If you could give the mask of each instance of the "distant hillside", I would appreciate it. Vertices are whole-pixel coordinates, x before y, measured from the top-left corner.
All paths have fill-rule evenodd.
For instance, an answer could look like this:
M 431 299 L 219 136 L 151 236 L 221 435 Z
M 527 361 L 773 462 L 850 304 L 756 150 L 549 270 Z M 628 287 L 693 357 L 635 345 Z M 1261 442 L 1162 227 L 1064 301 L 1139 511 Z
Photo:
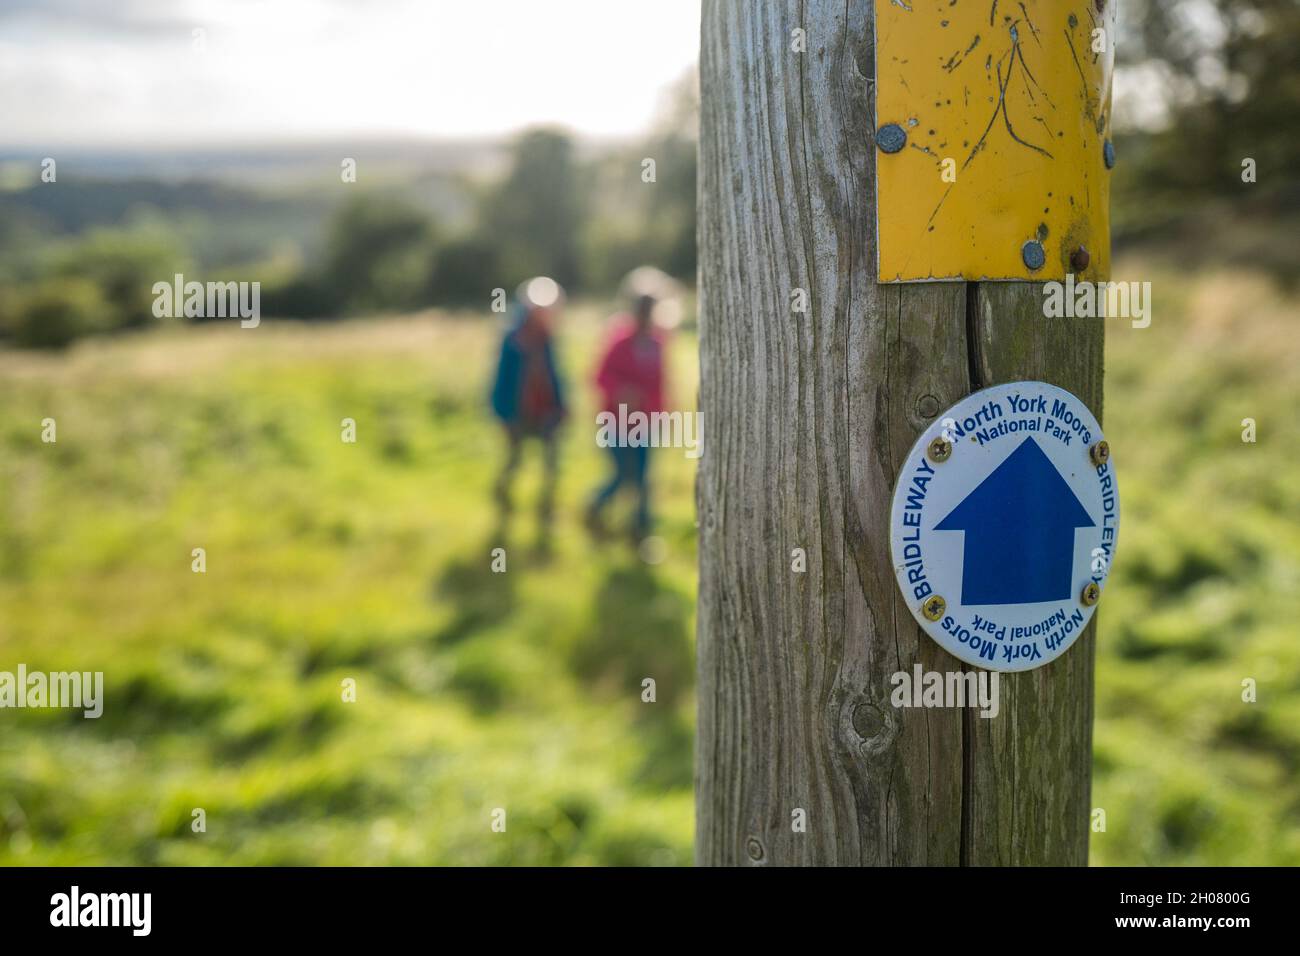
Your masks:
M 317 254 L 329 216 L 354 188 L 392 196 L 430 214 L 444 235 L 467 228 L 473 215 L 475 185 L 500 177 L 509 159 L 509 139 L 447 140 L 407 139 L 321 142 L 203 150 L 54 150 L 58 180 L 52 184 L 39 181 L 43 151 L 37 148 L 0 150 L 0 257 L 29 258 L 46 245 L 95 228 L 122 228 L 159 220 L 184 239 L 201 266 L 222 266 L 262 259 L 291 246 L 307 258 Z M 611 144 L 590 139 L 576 144 L 578 156 L 591 156 Z M 356 160 L 356 186 L 341 180 L 342 160 Z
M 290 244 L 309 257 L 318 251 L 330 214 L 356 189 L 336 176 L 280 189 L 233 185 L 231 180 L 201 179 L 174 181 L 147 178 L 79 179 L 60 165 L 57 185 L 40 183 L 0 193 L 0 253 L 30 254 L 35 248 L 97 228 L 123 228 L 159 221 L 184 239 L 201 265 L 220 266 L 263 258 Z M 393 177 L 367 193 L 396 195 L 405 203 L 430 213 L 442 228 L 453 229 L 466 222 L 472 211 L 471 198 L 464 183 L 456 175 L 427 171 L 417 176 Z
M 134 148 L 105 148 L 0 147 L 0 191 L 36 182 L 42 159 L 50 155 L 57 160 L 60 175 L 92 179 L 149 179 L 166 181 L 211 180 L 249 188 L 300 187 L 306 183 L 336 181 L 343 158 L 356 159 L 360 175 L 368 179 L 410 178 L 425 174 L 463 174 L 491 177 L 501 174 L 513 136 L 468 139 L 353 138 L 221 147 L 196 147 L 167 150 L 148 143 Z M 578 137 L 578 154 L 583 157 L 620 145 L 619 141 Z

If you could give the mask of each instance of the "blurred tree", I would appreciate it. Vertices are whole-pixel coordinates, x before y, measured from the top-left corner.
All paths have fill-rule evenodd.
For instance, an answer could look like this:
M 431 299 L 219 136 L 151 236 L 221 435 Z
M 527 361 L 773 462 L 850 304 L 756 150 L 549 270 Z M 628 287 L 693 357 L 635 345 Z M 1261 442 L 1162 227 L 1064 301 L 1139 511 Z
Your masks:
M 41 212 L 12 201 L 12 197 L 0 193 L 0 283 L 21 281 L 31 278 L 38 273 L 44 245 L 55 231 L 55 225 L 49 217 Z
M 696 157 L 698 134 L 698 82 L 694 69 L 668 90 L 663 107 L 647 138 L 589 162 L 583 181 L 590 184 L 589 221 L 582 237 L 584 273 L 590 284 L 611 290 L 630 269 L 643 264 L 653 264 L 673 276 L 694 283 L 696 268 Z M 645 180 L 645 160 L 654 160 L 654 181 Z
M 486 302 L 494 289 L 502 283 L 496 244 L 488 239 L 477 236 L 466 236 L 448 242 L 440 247 L 435 258 L 430 286 L 433 299 L 437 302 L 462 304 Z
M 339 209 L 330 225 L 325 258 L 323 284 L 333 292 L 336 310 L 399 309 L 416 305 L 425 291 L 435 240 L 435 230 L 430 216 L 407 203 L 386 197 L 367 194 L 353 198 Z
M 153 313 L 153 285 L 160 281 L 171 282 L 175 274 L 184 273 L 192 264 L 185 245 L 174 234 L 162 229 L 129 230 L 95 228 L 56 257 L 54 274 L 67 280 L 80 279 L 89 281 L 99 288 L 103 313 L 92 323 L 75 323 L 73 327 L 88 332 L 91 328 L 106 329 L 136 328 L 152 324 L 157 320 Z M 76 302 L 85 304 L 85 296 L 78 296 Z
M 1237 193 L 1241 184 L 1242 161 L 1248 157 L 1257 161 L 1259 178 L 1254 197 L 1300 197 L 1290 172 L 1300 166 L 1300 137 L 1294 133 L 1294 117 L 1300 110 L 1300 4 L 1293 0 L 1125 0 L 1116 46 L 1119 64 L 1140 82 L 1128 84 L 1135 113 L 1157 126 L 1141 149 L 1142 162 L 1132 184 L 1138 193 L 1176 193 L 1181 196 Z
M 261 302 L 263 313 L 275 317 L 305 319 L 332 318 L 339 317 L 340 303 L 338 297 L 325 280 L 312 273 L 303 273 L 286 278 L 277 278 L 264 285 Z
M 698 73 L 693 68 L 670 89 L 665 109 L 652 134 L 647 154 L 658 157 L 659 187 L 651 213 L 652 230 L 663 245 L 657 257 L 658 266 L 674 277 L 693 283 L 696 277 L 697 154 L 699 122 L 699 96 Z
M 51 278 L 31 285 L 15 296 L 4 296 L 0 301 L 0 330 L 18 346 L 32 348 L 64 348 L 81 336 L 110 329 L 112 310 L 95 282 L 79 277 Z
M 513 144 L 511 168 L 505 179 L 486 195 L 480 219 L 484 236 L 497 248 L 501 273 L 491 285 L 509 288 L 531 275 L 546 274 L 572 289 L 580 283 L 578 242 L 584 216 L 572 141 L 565 133 L 550 129 L 533 129 L 522 134 Z

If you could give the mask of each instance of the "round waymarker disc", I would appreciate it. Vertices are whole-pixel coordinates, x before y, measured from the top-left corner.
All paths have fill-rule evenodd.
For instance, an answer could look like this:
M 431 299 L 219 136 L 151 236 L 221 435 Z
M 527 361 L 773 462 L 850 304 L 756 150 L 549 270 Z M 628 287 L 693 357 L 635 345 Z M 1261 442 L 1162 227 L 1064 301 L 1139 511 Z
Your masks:
M 1044 665 L 1064 653 L 1086 627 L 1101 595 L 1115 554 L 1119 523 L 1119 496 L 1112 462 L 1098 422 L 1080 398 L 1051 384 L 1032 381 L 999 385 L 976 392 L 940 414 L 915 442 L 897 478 L 891 513 L 891 552 L 898 585 L 918 624 L 950 654 L 970 664 L 998 671 L 1022 671 Z

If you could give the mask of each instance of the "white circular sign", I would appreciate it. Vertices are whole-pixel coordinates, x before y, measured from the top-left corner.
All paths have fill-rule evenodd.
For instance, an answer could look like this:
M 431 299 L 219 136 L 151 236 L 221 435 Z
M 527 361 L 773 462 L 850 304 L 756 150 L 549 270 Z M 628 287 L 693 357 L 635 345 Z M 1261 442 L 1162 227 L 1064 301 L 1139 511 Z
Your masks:
M 914 444 L 897 478 L 891 514 L 891 551 L 898 584 L 920 626 L 949 653 L 968 663 L 996 671 L 1021 671 L 1044 665 L 1066 651 L 1087 625 L 1102 591 L 1114 556 L 1119 524 L 1119 499 L 1113 465 L 1098 422 L 1081 400 L 1059 387 L 1032 381 L 994 386 L 972 394 L 941 414 Z

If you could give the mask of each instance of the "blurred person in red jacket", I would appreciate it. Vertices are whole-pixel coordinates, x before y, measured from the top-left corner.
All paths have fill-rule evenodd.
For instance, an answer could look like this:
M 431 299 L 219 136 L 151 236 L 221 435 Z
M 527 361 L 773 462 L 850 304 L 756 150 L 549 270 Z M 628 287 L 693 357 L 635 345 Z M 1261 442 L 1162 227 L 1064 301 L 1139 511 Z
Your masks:
M 665 337 L 652 320 L 657 299 L 653 295 L 641 294 L 634 298 L 632 311 L 614 316 L 611 321 L 613 329 L 598 367 L 595 381 L 601 396 L 601 411 L 613 414 L 618 421 L 637 411 L 650 415 L 664 410 L 664 383 Z M 636 508 L 631 530 L 636 541 L 642 541 L 649 533 L 651 521 L 648 469 L 650 448 L 648 441 L 629 442 L 621 432 L 610 448 L 613 471 L 609 480 L 597 489 L 588 506 L 586 517 L 588 527 L 596 534 L 604 534 L 603 514 L 606 507 L 622 488 L 629 486 L 636 494 Z

